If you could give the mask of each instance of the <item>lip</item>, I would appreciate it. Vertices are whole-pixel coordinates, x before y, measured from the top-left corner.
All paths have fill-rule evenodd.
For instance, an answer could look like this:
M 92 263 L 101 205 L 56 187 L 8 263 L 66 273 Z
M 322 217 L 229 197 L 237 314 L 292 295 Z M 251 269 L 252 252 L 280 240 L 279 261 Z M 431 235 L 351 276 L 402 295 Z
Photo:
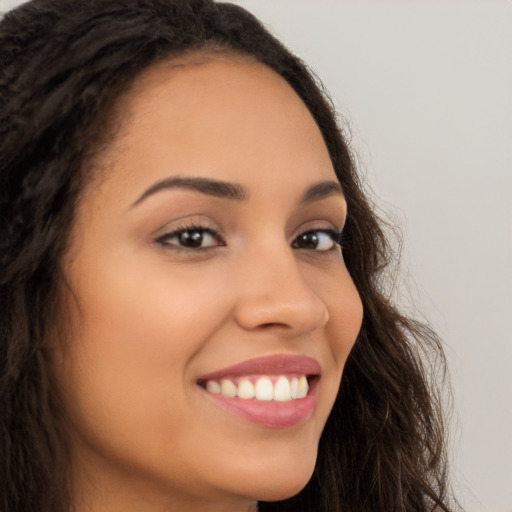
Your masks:
M 283 429 L 299 425 L 307 421 L 313 415 L 316 405 L 316 390 L 321 371 L 320 364 L 315 360 L 306 356 L 288 355 L 282 354 L 251 359 L 202 376 L 197 381 L 199 390 L 207 400 L 229 412 L 239 416 L 252 423 L 266 428 Z M 219 380 L 223 378 L 233 378 L 245 375 L 295 375 L 297 374 L 307 375 L 310 384 L 310 388 L 306 397 L 299 399 L 283 402 L 273 401 L 262 401 L 254 399 L 243 399 L 236 397 L 232 398 L 210 393 L 203 388 L 200 384 L 210 380 Z
M 203 382 L 211 380 L 248 375 L 274 375 L 303 374 L 307 376 L 316 375 L 320 375 L 321 371 L 320 365 L 316 360 L 306 356 L 280 354 L 251 359 L 199 377 L 198 381 Z

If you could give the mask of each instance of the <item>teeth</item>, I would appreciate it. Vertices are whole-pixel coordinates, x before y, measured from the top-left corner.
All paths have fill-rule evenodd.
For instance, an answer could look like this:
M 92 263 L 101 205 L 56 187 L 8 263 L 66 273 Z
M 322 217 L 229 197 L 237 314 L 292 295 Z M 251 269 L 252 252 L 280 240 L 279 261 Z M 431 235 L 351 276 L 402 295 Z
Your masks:
M 229 380 L 225 379 L 223 379 L 222 378 L 220 388 L 221 386 L 221 393 L 223 396 L 230 397 L 236 397 L 237 395 L 237 388 L 233 382 Z
M 303 398 L 307 395 L 309 388 L 307 380 L 305 376 L 301 376 L 298 383 L 298 394 L 297 399 Z
M 298 392 L 299 382 L 298 378 L 294 377 L 293 377 L 290 384 L 291 384 L 291 398 L 293 399 L 297 399 L 298 397 Z
M 253 384 L 247 379 L 243 380 L 242 379 L 238 385 L 237 397 L 244 399 L 250 399 L 255 397 L 256 395 L 255 388 Z
M 262 377 L 257 380 L 255 387 L 256 399 L 265 401 L 269 401 L 273 399 L 273 386 L 272 382 L 269 377 Z
M 208 381 L 206 385 L 206 387 L 207 391 L 208 391 L 215 394 L 221 394 L 221 387 L 219 383 L 215 381 Z
M 278 378 L 274 387 L 273 397 L 275 401 L 287 401 L 291 400 L 291 389 L 289 380 L 285 377 L 282 376 Z
M 282 375 L 272 379 L 268 376 L 262 376 L 258 378 L 241 378 L 237 383 L 229 379 L 222 379 L 220 382 L 212 380 L 206 382 L 206 390 L 209 392 L 231 398 L 238 397 L 246 400 L 254 398 L 261 401 L 288 401 L 303 398 L 307 396 L 309 389 L 308 381 L 305 375 L 299 377 L 289 377 Z

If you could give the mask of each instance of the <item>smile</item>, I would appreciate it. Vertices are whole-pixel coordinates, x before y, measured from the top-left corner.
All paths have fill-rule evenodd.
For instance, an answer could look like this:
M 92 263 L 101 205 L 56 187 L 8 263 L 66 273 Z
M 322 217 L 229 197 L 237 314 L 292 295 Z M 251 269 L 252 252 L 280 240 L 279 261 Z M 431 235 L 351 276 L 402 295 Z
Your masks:
M 320 377 L 320 366 L 316 360 L 302 356 L 277 355 L 250 360 L 201 377 L 197 382 L 205 397 L 223 408 L 259 425 L 272 428 L 284 428 L 294 426 L 307 421 L 313 414 L 316 403 L 315 391 Z
M 295 376 L 286 375 L 274 376 L 265 376 L 247 376 L 240 378 L 213 380 L 206 381 L 204 387 L 208 392 L 230 398 L 238 397 L 245 400 L 252 399 L 262 401 L 277 401 L 282 402 L 305 398 L 309 389 L 308 379 L 305 375 Z

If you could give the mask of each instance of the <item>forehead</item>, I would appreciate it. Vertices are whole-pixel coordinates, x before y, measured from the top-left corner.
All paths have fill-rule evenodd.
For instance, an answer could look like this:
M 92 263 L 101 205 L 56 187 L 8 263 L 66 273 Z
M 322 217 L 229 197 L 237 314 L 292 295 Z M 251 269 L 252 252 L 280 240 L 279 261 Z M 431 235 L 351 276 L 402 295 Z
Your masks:
M 243 57 L 213 56 L 196 55 L 185 60 L 163 62 L 151 68 L 139 77 L 120 103 L 120 131 L 104 156 L 109 169 L 108 179 L 122 179 L 124 184 L 133 181 L 161 179 L 169 175 L 192 173 L 229 181 L 243 182 L 245 177 L 259 175 L 261 179 L 267 177 L 277 186 L 286 186 L 289 173 L 279 172 L 292 165 L 298 181 L 313 181 L 336 178 L 321 134 L 311 114 L 300 98 L 283 78 L 265 65 Z
M 136 80 L 125 99 L 125 108 L 131 115 L 131 123 L 142 123 L 144 118 L 155 121 L 155 106 L 164 117 L 170 113 L 176 126 L 184 121 L 195 121 L 199 115 L 203 124 L 212 113 L 216 117 L 210 117 L 212 124 L 218 124 L 224 121 L 238 121 L 242 117 L 255 116 L 259 114 L 267 116 L 269 121 L 275 120 L 281 112 L 275 110 L 276 103 L 282 103 L 284 108 L 288 108 L 288 113 L 312 120 L 311 115 L 306 107 L 284 78 L 268 67 L 252 58 L 235 55 L 207 55 L 199 54 L 176 60 L 165 61 L 149 69 Z M 164 106 L 168 109 L 161 111 Z M 167 118 L 166 123 L 172 120 Z

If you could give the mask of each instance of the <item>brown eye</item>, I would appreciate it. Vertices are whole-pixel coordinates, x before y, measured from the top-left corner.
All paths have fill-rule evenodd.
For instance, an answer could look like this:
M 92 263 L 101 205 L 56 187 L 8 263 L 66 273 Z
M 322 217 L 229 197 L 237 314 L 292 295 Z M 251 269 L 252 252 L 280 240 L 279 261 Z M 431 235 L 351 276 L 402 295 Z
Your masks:
M 294 248 L 318 251 L 328 251 L 335 248 L 339 243 L 340 234 L 333 230 L 313 230 L 302 233 L 296 237 L 292 245 Z
M 306 249 L 316 249 L 318 245 L 318 234 L 315 232 L 309 232 L 301 234 L 297 237 L 295 241 L 295 245 L 299 248 Z
M 187 247 L 192 247 L 194 248 L 201 247 L 203 243 L 205 237 L 203 232 L 199 230 L 188 230 L 182 232 L 176 237 L 181 245 Z
M 179 229 L 164 235 L 157 239 L 157 242 L 163 245 L 173 247 L 184 249 L 207 249 L 222 245 L 223 245 L 217 234 L 209 229 L 190 227 L 192 228 Z

